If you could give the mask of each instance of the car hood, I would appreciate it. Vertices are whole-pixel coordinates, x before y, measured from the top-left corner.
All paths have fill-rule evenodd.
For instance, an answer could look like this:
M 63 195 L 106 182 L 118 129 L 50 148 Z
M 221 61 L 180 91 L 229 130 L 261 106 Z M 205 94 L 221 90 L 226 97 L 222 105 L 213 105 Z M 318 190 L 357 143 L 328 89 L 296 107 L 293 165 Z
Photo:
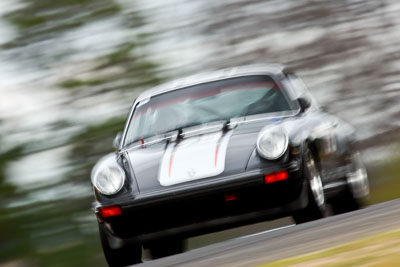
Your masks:
M 183 139 L 173 141 L 169 140 L 162 140 L 151 145 L 131 148 L 126 151 L 140 191 L 143 192 L 158 190 L 163 187 L 172 187 L 181 185 L 185 183 L 195 183 L 207 179 L 211 179 L 245 172 L 249 160 L 256 147 L 257 136 L 260 130 L 268 125 L 275 125 L 280 120 L 268 120 L 268 121 L 245 123 L 238 124 L 231 129 L 213 131 L 182 138 Z

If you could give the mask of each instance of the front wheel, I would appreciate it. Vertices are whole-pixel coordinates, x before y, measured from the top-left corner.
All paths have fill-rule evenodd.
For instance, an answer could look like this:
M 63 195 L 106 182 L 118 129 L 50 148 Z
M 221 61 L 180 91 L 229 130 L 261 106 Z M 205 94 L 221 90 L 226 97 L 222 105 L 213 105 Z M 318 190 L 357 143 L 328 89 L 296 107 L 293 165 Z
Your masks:
M 141 263 L 141 259 L 142 249 L 140 245 L 127 244 L 120 248 L 116 249 L 111 248 L 107 239 L 106 233 L 105 232 L 104 225 L 99 224 L 99 230 L 101 242 L 105 258 L 107 262 L 110 267 L 119 267 L 131 265 Z
M 326 199 L 324 194 L 322 181 L 321 179 L 320 172 L 314 157 L 310 150 L 305 154 L 304 163 L 304 168 L 303 173 L 307 183 L 308 195 L 308 205 L 304 209 L 293 214 L 293 218 L 297 225 L 298 224 L 303 223 L 326 217 L 327 212 L 326 205 Z

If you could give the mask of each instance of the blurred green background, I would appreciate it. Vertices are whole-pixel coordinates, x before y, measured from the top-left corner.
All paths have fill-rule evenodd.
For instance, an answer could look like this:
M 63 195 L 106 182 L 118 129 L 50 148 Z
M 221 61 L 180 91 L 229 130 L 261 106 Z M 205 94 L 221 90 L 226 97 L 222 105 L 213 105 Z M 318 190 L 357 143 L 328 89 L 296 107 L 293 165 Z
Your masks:
M 0 266 L 104 266 L 95 218 L 89 209 L 92 200 L 89 174 L 94 162 L 105 153 L 112 151 L 111 143 L 116 133 L 122 130 L 129 108 L 136 96 L 143 90 L 166 80 L 203 71 L 244 64 L 274 62 L 284 63 L 295 69 L 304 79 L 317 100 L 335 114 L 353 124 L 358 130 L 361 151 L 369 171 L 372 189 L 371 204 L 400 197 L 400 160 L 398 143 L 400 134 L 400 29 L 399 4 L 396 0 L 378 1 L 357 0 L 338 1 L 286 0 L 252 1 L 170 0 L 2 0 L 0 4 Z M 231 232 L 226 238 L 239 235 Z M 217 239 L 207 235 L 209 242 Z

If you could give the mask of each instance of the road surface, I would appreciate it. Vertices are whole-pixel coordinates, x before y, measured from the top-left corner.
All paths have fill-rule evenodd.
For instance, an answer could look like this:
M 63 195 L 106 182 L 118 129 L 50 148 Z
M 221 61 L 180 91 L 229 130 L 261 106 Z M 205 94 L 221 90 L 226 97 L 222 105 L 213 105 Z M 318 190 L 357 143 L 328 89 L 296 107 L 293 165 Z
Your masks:
M 238 238 L 196 249 L 177 255 L 150 261 L 137 265 L 141 267 L 192 266 L 253 266 L 303 254 L 317 251 L 350 242 L 376 234 L 396 229 L 400 229 L 400 199 L 371 206 L 364 209 L 342 215 L 334 216 L 301 225 L 294 225 Z

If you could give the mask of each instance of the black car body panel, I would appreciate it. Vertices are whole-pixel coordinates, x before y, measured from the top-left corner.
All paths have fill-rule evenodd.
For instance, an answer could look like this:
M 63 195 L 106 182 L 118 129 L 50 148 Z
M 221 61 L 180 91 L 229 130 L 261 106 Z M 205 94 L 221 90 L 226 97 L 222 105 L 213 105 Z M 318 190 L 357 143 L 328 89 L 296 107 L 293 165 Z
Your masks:
M 239 77 L 249 75 L 268 75 L 278 82 L 294 108 L 293 112 L 285 113 L 252 115 L 204 125 L 197 125 L 188 129 L 178 129 L 174 132 L 141 140 L 125 145 L 127 130 L 137 104 L 156 95 L 187 87 L 187 83 L 168 84 L 146 92 L 136 100 L 129 117 L 119 150 L 110 155 L 122 168 L 126 177 L 122 190 L 112 195 L 101 194 L 94 186 L 96 199 L 92 206 L 100 222 L 106 224 L 108 240 L 117 248 L 125 243 L 137 243 L 144 244 L 172 236 L 183 238 L 250 223 L 290 215 L 306 207 L 308 202 L 307 183 L 304 178 L 304 156 L 310 149 L 318 160 L 322 181 L 327 198 L 346 185 L 346 177 L 350 167 L 348 159 L 352 152 L 355 141 L 354 129 L 342 120 L 323 112 L 319 108 L 314 106 L 303 112 L 293 94 L 296 89 L 290 83 L 282 66 L 267 66 L 263 68 L 251 68 L 235 74 L 217 74 L 214 78 L 192 79 L 192 84 L 199 84 L 214 80 L 223 81 L 232 77 Z M 171 150 L 179 149 L 181 142 L 189 143 L 194 139 L 192 147 L 199 146 L 195 140 L 204 139 L 204 147 L 215 139 L 206 139 L 214 135 L 226 142 L 223 171 L 215 175 L 164 186 L 161 180 L 162 164 L 169 164 L 169 173 L 174 163 Z M 261 132 L 271 127 L 280 127 L 288 134 L 288 148 L 282 156 L 273 160 L 266 160 L 257 152 L 257 139 Z M 288 179 L 267 185 L 264 180 L 264 175 L 284 171 L 288 171 Z M 122 215 L 105 218 L 100 214 L 100 208 L 110 206 L 120 206 Z M 218 148 L 215 153 L 215 166 L 217 166 Z M 203 160 L 202 154 L 196 157 Z

